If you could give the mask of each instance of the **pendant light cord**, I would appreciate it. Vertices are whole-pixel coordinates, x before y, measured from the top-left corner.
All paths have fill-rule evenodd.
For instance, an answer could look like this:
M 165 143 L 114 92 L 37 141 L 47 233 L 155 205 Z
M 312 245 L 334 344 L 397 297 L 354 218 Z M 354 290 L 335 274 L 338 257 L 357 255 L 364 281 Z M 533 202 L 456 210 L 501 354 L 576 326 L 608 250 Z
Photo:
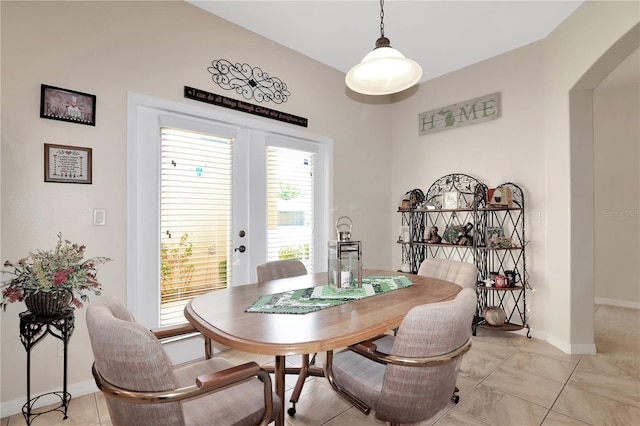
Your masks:
M 381 9 L 380 16 L 381 20 L 380 25 L 380 29 L 381 37 L 384 37 L 384 0 L 380 0 L 380 5 Z

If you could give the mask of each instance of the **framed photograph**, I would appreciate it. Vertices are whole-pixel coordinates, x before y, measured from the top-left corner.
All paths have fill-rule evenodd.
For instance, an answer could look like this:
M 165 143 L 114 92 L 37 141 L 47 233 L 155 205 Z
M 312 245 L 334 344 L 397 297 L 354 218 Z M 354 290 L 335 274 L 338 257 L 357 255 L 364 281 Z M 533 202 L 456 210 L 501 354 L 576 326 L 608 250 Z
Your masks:
M 498 248 L 500 244 L 500 239 L 504 237 L 504 231 L 502 227 L 498 226 L 496 227 L 488 226 L 486 229 L 486 246 L 489 248 Z
M 92 184 L 92 149 L 72 146 L 48 144 L 44 144 L 44 182 L 50 182 L 71 183 L 88 184 Z
M 459 193 L 456 191 L 445 191 L 443 194 L 443 201 L 442 203 L 443 209 L 457 209 L 458 207 L 458 203 Z
M 512 243 L 511 238 L 505 236 L 504 229 L 499 226 L 495 227 L 486 227 L 486 247 L 492 249 L 504 249 L 512 247 Z
M 41 85 L 41 96 L 40 117 L 43 118 L 65 121 L 94 126 L 96 117 L 95 109 L 96 105 L 96 96 L 71 90 L 44 85 Z

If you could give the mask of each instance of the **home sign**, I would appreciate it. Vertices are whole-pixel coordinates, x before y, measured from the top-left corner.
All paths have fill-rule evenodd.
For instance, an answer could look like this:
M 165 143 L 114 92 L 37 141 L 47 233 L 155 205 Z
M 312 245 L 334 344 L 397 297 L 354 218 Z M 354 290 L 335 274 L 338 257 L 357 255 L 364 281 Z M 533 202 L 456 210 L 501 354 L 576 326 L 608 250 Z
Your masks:
M 419 134 L 420 136 L 488 121 L 498 119 L 501 115 L 501 107 L 500 103 L 501 93 L 497 92 L 492 94 L 483 96 L 462 102 L 438 108 L 425 112 L 419 114 Z

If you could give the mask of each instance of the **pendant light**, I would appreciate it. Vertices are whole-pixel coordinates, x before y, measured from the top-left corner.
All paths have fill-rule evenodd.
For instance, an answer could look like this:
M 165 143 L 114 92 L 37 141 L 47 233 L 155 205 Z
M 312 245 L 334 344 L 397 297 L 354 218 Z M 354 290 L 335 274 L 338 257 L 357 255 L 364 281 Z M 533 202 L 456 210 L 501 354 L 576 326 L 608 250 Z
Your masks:
M 345 82 L 350 89 L 356 92 L 368 95 L 385 95 L 400 92 L 416 84 L 422 76 L 422 70 L 419 64 L 414 61 L 404 57 L 400 52 L 392 48 L 389 39 L 384 36 L 384 0 L 380 0 L 381 14 L 380 30 L 381 36 L 376 42 L 374 50 L 367 54 L 362 61 L 351 69 L 346 75 Z

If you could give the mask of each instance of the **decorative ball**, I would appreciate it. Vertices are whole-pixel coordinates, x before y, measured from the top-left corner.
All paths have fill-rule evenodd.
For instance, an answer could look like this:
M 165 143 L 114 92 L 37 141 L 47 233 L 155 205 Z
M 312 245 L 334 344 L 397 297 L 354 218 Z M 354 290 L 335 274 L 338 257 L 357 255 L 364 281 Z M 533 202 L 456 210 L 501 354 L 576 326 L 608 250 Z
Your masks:
M 484 317 L 486 321 L 489 325 L 496 326 L 501 326 L 505 323 L 506 315 L 503 309 L 497 306 L 492 306 L 486 308 L 484 312 Z

